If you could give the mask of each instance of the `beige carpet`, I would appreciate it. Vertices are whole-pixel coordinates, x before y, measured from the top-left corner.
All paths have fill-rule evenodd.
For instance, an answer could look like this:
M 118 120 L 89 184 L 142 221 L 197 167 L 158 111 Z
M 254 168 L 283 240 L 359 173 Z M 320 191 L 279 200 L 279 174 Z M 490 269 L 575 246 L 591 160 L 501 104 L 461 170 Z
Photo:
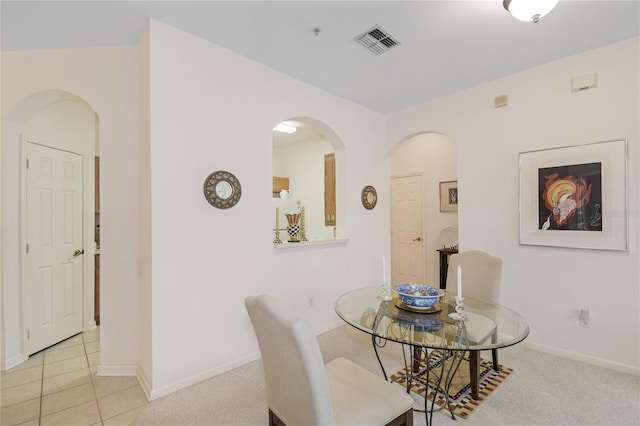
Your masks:
M 513 368 L 514 372 L 467 420 L 453 420 L 446 409 L 433 414 L 435 426 L 541 426 L 545 425 L 572 426 L 598 425 L 637 426 L 640 422 L 640 377 L 614 371 L 532 350 L 521 344 L 500 350 L 500 358 L 503 363 Z M 262 366 L 259 360 L 153 401 L 144 408 L 135 424 L 142 426 L 259 426 L 268 424 Z M 342 326 L 317 337 L 326 363 L 340 355 L 349 358 L 373 372 L 381 375 L 380 367 L 372 349 L 370 336 L 349 326 Z M 396 371 L 404 366 L 400 345 L 390 343 L 380 351 L 388 373 Z M 414 426 L 426 426 L 424 413 L 414 412 Z
M 481 358 L 479 370 L 479 398 L 475 400 L 471 398 L 471 392 L 469 368 L 469 360 L 463 360 L 456 371 L 449 388 L 449 407 L 457 417 L 466 419 L 496 390 L 514 370 L 501 364 L 499 371 L 495 371 L 492 367 L 492 362 Z M 454 362 L 451 357 L 444 360 L 440 351 L 434 351 L 430 357 L 430 379 L 431 385 L 428 393 L 429 407 L 434 400 L 437 406 L 446 407 L 447 401 L 443 390 L 436 393 L 434 390 L 437 385 L 435 378 L 439 377 L 444 362 L 446 372 L 451 371 L 451 367 Z M 411 384 L 411 390 L 424 398 L 427 391 L 425 383 L 426 378 L 422 377 L 417 380 L 413 380 Z M 404 368 L 391 375 L 390 379 L 404 386 L 407 384 L 406 371 Z M 421 369 L 426 368 L 426 364 L 423 360 Z M 441 388 L 445 385 L 441 384 Z

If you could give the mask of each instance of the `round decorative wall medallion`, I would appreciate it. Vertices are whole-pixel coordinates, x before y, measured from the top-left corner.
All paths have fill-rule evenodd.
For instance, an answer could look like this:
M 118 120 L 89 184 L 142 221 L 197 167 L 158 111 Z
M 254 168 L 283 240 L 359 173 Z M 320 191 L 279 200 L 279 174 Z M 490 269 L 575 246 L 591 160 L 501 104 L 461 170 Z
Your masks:
M 376 205 L 377 201 L 377 193 L 374 187 L 369 185 L 364 187 L 361 193 L 361 200 L 364 207 L 369 210 L 373 209 Z
M 225 171 L 217 171 L 210 174 L 205 180 L 203 189 L 205 197 L 210 204 L 215 207 L 221 209 L 226 209 L 234 206 L 239 200 L 241 196 L 241 186 L 239 181 L 232 173 Z

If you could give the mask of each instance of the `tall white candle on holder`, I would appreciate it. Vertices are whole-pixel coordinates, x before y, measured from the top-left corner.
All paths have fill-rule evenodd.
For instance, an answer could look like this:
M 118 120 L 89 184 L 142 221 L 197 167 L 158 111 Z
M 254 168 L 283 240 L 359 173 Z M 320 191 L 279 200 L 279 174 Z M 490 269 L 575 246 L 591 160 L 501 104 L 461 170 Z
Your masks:
M 460 265 L 458 265 L 457 268 L 457 296 L 461 298 L 462 296 L 462 270 Z
M 382 256 L 382 281 L 383 283 L 386 282 L 386 263 L 385 256 Z

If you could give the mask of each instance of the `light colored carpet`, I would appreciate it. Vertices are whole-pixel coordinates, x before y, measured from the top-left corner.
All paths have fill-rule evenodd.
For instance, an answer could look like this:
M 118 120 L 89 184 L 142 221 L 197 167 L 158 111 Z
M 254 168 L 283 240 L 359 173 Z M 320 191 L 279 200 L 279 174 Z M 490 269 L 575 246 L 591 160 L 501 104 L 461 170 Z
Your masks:
M 434 425 L 470 426 L 475 425 L 579 425 L 636 426 L 640 424 L 640 377 L 626 374 L 527 349 L 523 344 L 499 350 L 500 362 L 515 369 L 509 378 L 467 420 L 453 420 L 444 410 L 433 414 Z M 257 361 L 154 401 L 144 409 L 135 424 L 142 426 L 268 425 L 268 420 L 261 361 Z M 347 357 L 375 373 L 382 374 L 367 334 L 345 325 L 322 335 L 318 338 L 325 362 L 341 356 Z M 400 345 L 389 343 L 380 351 L 388 375 L 403 367 Z M 414 425 L 421 426 L 426 424 L 424 413 L 414 413 Z

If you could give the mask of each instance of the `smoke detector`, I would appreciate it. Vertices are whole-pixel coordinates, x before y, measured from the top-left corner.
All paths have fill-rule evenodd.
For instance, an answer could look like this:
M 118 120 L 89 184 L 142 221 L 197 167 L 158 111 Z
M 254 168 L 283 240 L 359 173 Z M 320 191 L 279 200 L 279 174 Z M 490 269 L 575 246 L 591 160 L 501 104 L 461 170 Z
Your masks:
M 399 42 L 379 27 L 376 25 L 363 33 L 355 37 L 354 40 L 367 49 L 377 55 L 380 55 L 386 52 L 400 44 Z

